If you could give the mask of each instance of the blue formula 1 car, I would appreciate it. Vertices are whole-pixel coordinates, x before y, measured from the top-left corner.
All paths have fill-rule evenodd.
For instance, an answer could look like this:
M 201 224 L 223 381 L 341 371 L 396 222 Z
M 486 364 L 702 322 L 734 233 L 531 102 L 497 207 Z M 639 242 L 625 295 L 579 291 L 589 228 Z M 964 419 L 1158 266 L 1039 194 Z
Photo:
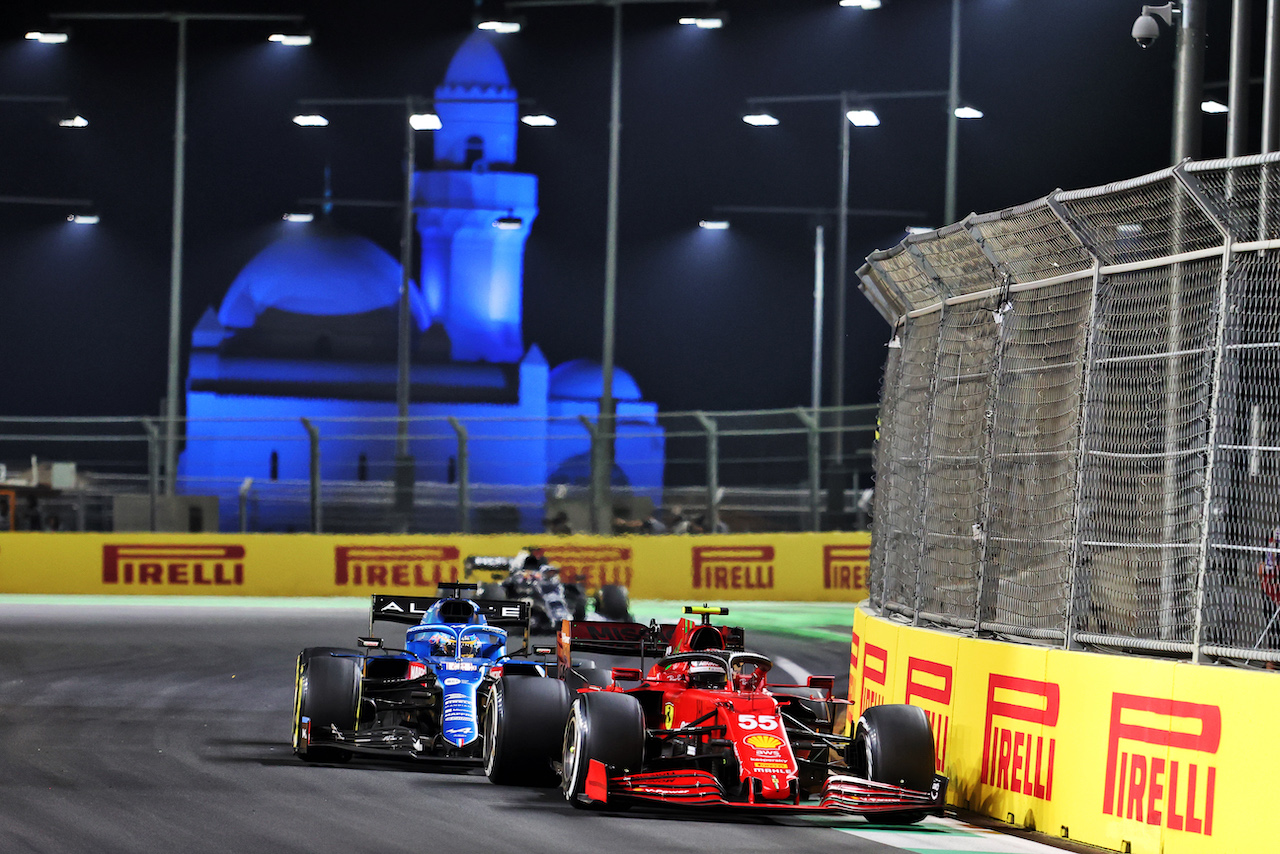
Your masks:
M 359 649 L 312 647 L 303 650 L 297 659 L 292 743 L 295 754 L 307 761 L 346 761 L 354 752 L 479 763 L 483 753 L 482 721 L 490 692 L 486 689 L 503 674 L 543 680 L 552 668 L 532 659 L 508 654 L 508 628 L 521 630 L 524 643 L 515 653 L 527 652 L 529 615 L 527 603 L 511 601 L 472 600 L 477 585 L 441 585 L 441 597 L 372 596 L 369 637 L 358 638 Z M 403 649 L 390 648 L 374 633 L 378 623 L 408 624 Z M 528 731 L 537 735 L 545 728 L 549 742 L 559 742 L 562 721 L 552 721 L 544 728 L 535 721 Z

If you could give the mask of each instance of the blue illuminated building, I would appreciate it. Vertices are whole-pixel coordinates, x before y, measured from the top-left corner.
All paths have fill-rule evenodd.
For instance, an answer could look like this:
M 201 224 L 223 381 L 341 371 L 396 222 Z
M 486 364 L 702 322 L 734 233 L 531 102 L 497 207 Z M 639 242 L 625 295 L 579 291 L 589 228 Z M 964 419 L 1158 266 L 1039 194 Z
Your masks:
M 536 343 L 525 346 L 521 324 L 524 246 L 537 213 L 537 176 L 514 171 L 518 117 L 516 95 L 497 50 L 478 32 L 459 48 L 434 96 L 442 127 L 434 133 L 434 168 L 414 174 L 414 204 L 422 261 L 410 289 L 412 328 L 410 418 L 455 416 L 468 430 L 471 483 L 486 485 L 485 501 L 502 501 L 501 484 L 510 487 L 512 505 L 524 496 L 519 525 L 526 531 L 542 530 L 543 506 L 526 506 L 530 488 L 564 483 L 585 485 L 589 466 L 589 435 L 576 416 L 594 418 L 603 380 L 599 364 L 577 359 L 551 369 Z M 390 480 L 394 460 L 400 263 L 372 241 L 320 221 L 295 227 L 252 259 L 235 278 L 218 310 L 208 309 L 194 330 L 186 392 L 187 439 L 178 470 L 188 492 L 220 495 L 222 528 L 235 526 L 240 482 L 305 481 L 310 471 L 307 445 L 298 418 L 321 419 L 321 476 L 326 481 Z M 645 401 L 631 376 L 615 368 L 613 389 L 620 413 L 613 484 L 660 501 L 665 447 L 654 403 Z M 454 478 L 458 444 L 447 425 L 435 425 L 428 436 L 410 439 L 418 482 L 448 483 Z M 261 529 L 304 527 L 305 507 L 299 516 L 255 520 Z M 327 420 L 336 418 L 378 418 L 378 423 Z

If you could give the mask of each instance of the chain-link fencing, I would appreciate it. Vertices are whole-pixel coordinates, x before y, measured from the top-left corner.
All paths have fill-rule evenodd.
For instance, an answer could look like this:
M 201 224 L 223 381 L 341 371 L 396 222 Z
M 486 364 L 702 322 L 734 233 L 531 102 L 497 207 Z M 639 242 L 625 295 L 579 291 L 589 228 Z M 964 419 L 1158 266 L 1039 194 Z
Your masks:
M 1134 180 L 1081 191 L 1059 192 L 1021 207 L 979 216 L 872 255 L 859 271 L 863 291 L 895 328 L 883 386 L 881 439 L 875 451 L 878 495 L 871 566 L 873 603 L 914 621 L 1075 647 L 1084 645 L 1253 662 L 1280 662 L 1280 334 L 1280 155 L 1181 164 Z

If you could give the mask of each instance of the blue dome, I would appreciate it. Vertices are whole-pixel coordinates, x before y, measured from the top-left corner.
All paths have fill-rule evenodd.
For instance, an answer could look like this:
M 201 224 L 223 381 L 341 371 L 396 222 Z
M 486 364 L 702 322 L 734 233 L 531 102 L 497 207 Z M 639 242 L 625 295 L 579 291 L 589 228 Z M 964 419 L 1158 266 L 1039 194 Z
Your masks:
M 595 400 L 599 398 L 604 388 L 602 367 L 599 363 L 584 359 L 578 359 L 563 363 L 552 370 L 548 376 L 549 398 L 558 399 Z M 636 401 L 642 400 L 642 394 L 634 379 L 624 370 L 615 365 L 613 371 L 613 396 L 615 400 Z
M 457 50 L 449 65 L 445 77 L 444 86 L 471 86 L 501 88 L 510 87 L 510 81 L 499 52 L 483 34 L 477 31 L 472 33 Z
M 268 245 L 243 268 L 230 287 L 218 314 L 219 321 L 227 328 L 249 328 L 263 311 L 273 308 L 298 314 L 328 316 L 356 314 L 398 306 L 401 281 L 401 266 L 391 255 L 367 238 L 345 233 L 323 224 L 298 229 Z M 430 325 L 429 315 L 417 286 L 410 282 L 410 308 L 420 330 Z

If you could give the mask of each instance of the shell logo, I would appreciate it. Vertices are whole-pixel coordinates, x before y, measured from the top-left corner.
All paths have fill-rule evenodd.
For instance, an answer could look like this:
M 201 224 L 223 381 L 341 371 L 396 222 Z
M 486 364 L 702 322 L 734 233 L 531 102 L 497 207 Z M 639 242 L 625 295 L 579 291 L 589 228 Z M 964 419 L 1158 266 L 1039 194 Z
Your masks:
M 783 743 L 781 739 L 775 736 L 763 734 L 755 734 L 745 737 L 745 742 L 754 748 L 762 750 L 773 749 L 777 749 L 781 747 Z

